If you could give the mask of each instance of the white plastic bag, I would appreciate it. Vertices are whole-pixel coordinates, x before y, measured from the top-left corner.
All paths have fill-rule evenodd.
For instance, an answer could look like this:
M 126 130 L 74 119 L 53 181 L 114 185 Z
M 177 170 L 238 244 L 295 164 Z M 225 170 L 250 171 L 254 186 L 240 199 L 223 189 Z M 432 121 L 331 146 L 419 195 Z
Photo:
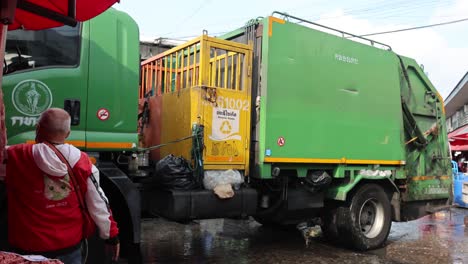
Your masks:
M 240 172 L 236 170 L 208 170 L 204 172 L 204 177 L 203 182 L 205 190 L 206 189 L 212 190 L 217 186 L 219 185 L 230 184 L 234 186 L 234 189 L 244 182 L 244 180 Z

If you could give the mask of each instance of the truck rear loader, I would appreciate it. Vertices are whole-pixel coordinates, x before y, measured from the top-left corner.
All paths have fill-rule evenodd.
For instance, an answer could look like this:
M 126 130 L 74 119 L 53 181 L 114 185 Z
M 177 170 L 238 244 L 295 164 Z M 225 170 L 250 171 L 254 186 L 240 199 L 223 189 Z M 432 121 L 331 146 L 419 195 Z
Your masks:
M 137 25 L 127 14 L 111 9 L 100 16 L 75 28 L 66 27 L 36 32 L 12 31 L 7 42 L 7 68 L 4 79 L 6 109 L 9 144 L 34 142 L 34 125 L 39 114 L 49 107 L 63 107 L 71 114 L 73 129 L 69 142 L 89 153 L 101 172 L 103 185 L 121 227 L 123 239 L 130 244 L 140 243 L 140 211 L 182 222 L 197 219 L 252 216 L 262 224 L 287 225 L 318 219 L 326 236 L 362 251 L 383 246 L 393 222 L 412 220 L 444 208 L 449 204 L 451 189 L 451 172 L 442 99 L 415 60 L 397 54 L 384 44 L 277 12 L 270 16 L 249 21 L 245 26 L 217 38 L 206 34 L 147 60 L 139 66 Z M 220 199 L 212 191 L 201 187 L 185 189 L 162 188 L 155 183 L 160 175 L 154 173 L 154 164 L 171 154 L 189 160 L 191 177 L 199 183 L 209 175 L 237 172 L 245 183 L 235 186 L 233 198 Z M 148 154 L 152 162 L 138 162 L 143 166 L 136 170 L 134 162 Z

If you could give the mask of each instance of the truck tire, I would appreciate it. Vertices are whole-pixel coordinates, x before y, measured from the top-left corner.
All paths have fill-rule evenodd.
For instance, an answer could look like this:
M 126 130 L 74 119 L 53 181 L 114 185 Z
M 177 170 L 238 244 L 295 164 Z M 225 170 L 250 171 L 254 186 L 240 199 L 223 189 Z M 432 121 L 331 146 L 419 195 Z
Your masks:
M 336 215 L 338 232 L 341 238 L 344 238 L 344 243 L 353 248 L 359 250 L 368 250 L 382 247 L 389 234 L 391 226 L 391 207 L 390 202 L 383 188 L 376 184 L 367 184 L 360 187 L 350 198 L 346 206 L 337 208 Z
M 338 232 L 337 223 L 337 210 L 338 206 L 334 205 L 327 205 L 325 208 L 322 216 L 321 227 L 323 234 L 324 238 L 328 241 L 332 243 L 336 243 L 339 242 L 340 236 Z

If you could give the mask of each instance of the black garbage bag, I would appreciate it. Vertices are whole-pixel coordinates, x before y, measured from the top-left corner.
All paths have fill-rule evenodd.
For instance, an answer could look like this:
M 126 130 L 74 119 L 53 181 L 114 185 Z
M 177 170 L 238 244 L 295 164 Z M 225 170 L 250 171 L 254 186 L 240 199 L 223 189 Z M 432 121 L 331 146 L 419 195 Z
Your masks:
M 182 157 L 175 157 L 174 155 L 170 154 L 159 161 L 156 165 L 155 176 L 155 180 L 162 188 L 176 190 L 190 190 L 197 189 L 199 186 L 198 182 L 194 176 L 193 177 L 193 172 L 189 165 L 188 161 Z
M 332 177 L 325 171 L 313 171 L 310 173 L 305 177 L 306 189 L 310 191 L 311 192 L 318 192 L 322 190 L 330 184 L 332 180 Z

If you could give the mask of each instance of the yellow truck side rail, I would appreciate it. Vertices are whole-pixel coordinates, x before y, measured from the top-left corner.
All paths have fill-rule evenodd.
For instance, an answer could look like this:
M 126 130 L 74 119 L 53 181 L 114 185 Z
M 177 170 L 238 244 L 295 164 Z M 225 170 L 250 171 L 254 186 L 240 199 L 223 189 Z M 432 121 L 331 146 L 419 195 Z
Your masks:
M 250 61 L 252 47 L 248 45 L 219 39 L 203 35 L 146 60 L 142 62 L 141 67 L 142 71 L 141 78 L 140 98 L 143 98 L 148 92 L 153 91 L 154 96 L 196 86 L 207 86 L 230 89 L 239 91 L 245 89 L 250 82 L 249 68 L 245 67 Z

